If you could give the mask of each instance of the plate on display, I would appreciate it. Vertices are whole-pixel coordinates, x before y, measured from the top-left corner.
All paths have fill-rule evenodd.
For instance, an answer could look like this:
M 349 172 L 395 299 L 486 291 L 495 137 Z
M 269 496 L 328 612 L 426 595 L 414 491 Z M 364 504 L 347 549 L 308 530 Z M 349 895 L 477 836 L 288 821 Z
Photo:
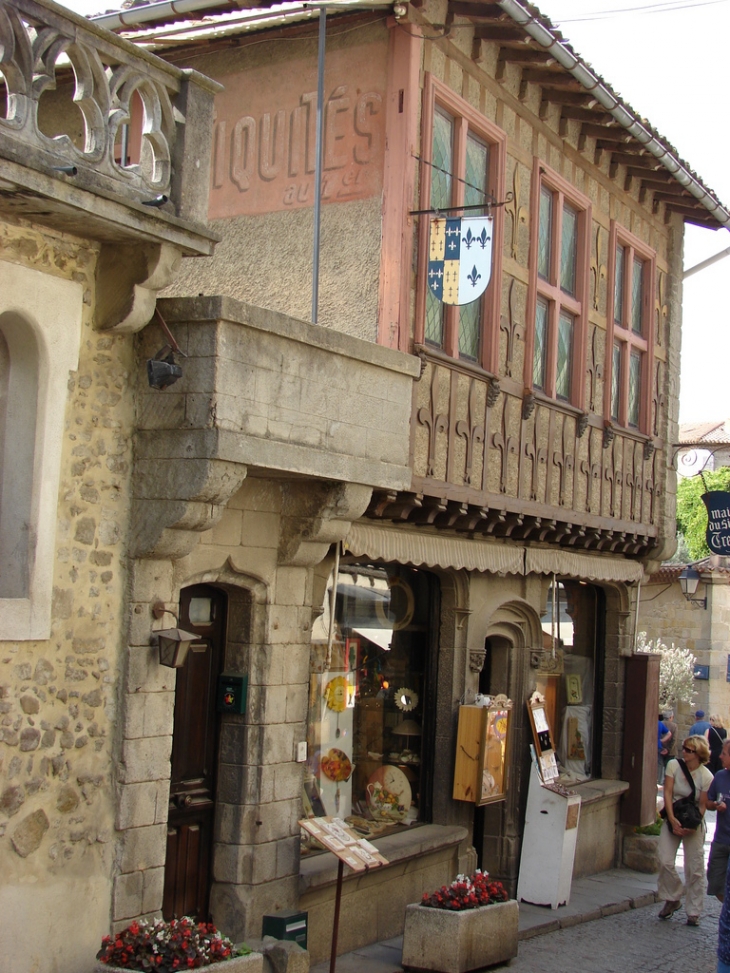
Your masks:
M 342 750 L 335 748 L 331 748 L 326 755 L 321 758 L 320 765 L 320 769 L 328 779 L 334 782 L 343 782 L 348 781 L 353 771 L 353 766 L 350 759 Z
M 412 798 L 412 793 L 409 781 L 403 771 L 397 767 L 386 765 L 377 769 L 370 777 L 366 788 L 368 807 L 373 817 L 377 819 L 388 820 L 396 822 L 405 820 L 410 809 Z

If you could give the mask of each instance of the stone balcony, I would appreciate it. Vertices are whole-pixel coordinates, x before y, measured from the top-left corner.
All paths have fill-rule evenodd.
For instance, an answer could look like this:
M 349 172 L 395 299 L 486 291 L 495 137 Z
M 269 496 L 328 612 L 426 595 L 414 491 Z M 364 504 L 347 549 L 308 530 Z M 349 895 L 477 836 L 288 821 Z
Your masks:
M 105 264 L 104 245 L 127 246 L 130 261 L 106 253 L 106 261 L 117 268 L 126 263 L 125 275 L 131 285 L 149 282 L 152 289 L 164 286 L 180 256 L 210 255 L 218 238 L 206 227 L 213 98 L 221 86 L 196 72 L 180 70 L 49 0 L 4 0 L 0 8 L 0 140 L 0 219 L 20 218 L 101 243 L 101 269 Z M 132 315 L 114 305 L 116 298 L 101 288 L 97 325 L 131 331 L 145 325 L 152 313 Z M 134 129 L 135 152 L 121 158 L 120 149 Z
M 287 479 L 292 510 L 301 485 L 301 517 L 291 516 L 286 534 L 291 538 L 299 531 L 294 521 L 345 520 L 359 502 L 363 511 L 373 490 L 399 491 L 410 487 L 410 420 L 413 383 L 421 372 L 418 358 L 223 296 L 160 300 L 159 308 L 182 352 L 183 377 L 163 393 L 138 385 L 135 474 L 135 539 L 132 546 L 136 556 L 182 557 L 196 541 L 195 532 L 210 528 L 247 474 Z M 138 337 L 138 373 L 167 340 L 155 323 Z

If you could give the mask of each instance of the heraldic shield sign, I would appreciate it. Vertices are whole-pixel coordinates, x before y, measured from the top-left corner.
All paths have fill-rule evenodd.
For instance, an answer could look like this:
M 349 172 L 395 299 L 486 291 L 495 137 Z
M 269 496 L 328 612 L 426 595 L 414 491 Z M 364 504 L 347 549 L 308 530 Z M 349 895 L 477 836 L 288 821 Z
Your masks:
M 463 305 L 473 302 L 483 294 L 490 280 L 492 261 L 492 217 L 481 216 L 462 218 L 433 218 L 430 225 L 428 281 L 430 290 L 438 300 L 451 305 Z
M 726 555 L 730 554 L 730 493 L 725 491 L 711 491 L 702 495 L 702 499 L 706 507 L 708 515 L 708 525 L 706 533 L 707 545 L 713 553 Z

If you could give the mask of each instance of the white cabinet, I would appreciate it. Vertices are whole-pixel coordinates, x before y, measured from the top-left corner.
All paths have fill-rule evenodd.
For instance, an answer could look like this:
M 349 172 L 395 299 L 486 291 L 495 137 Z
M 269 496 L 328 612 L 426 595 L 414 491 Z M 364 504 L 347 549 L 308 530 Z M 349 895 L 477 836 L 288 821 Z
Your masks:
M 555 783 L 543 786 L 537 768 L 533 762 L 531 769 L 517 893 L 517 900 L 554 908 L 569 903 L 581 801 L 579 795 Z

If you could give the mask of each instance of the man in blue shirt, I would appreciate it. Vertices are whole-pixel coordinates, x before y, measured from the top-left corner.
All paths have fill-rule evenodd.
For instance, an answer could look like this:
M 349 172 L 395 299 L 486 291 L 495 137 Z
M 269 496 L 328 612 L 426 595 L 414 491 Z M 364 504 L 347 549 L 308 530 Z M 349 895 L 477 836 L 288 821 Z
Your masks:
M 704 718 L 705 714 L 703 710 L 698 710 L 695 715 L 696 721 L 690 729 L 687 735 L 690 736 L 694 735 L 705 736 L 710 727 L 710 723 Z
M 724 900 L 726 877 L 730 855 L 730 740 L 723 744 L 720 756 L 722 768 L 715 776 L 708 790 L 707 808 L 717 811 L 715 834 L 711 846 L 707 870 L 708 884 L 707 892 L 711 895 L 715 895 L 720 901 Z

